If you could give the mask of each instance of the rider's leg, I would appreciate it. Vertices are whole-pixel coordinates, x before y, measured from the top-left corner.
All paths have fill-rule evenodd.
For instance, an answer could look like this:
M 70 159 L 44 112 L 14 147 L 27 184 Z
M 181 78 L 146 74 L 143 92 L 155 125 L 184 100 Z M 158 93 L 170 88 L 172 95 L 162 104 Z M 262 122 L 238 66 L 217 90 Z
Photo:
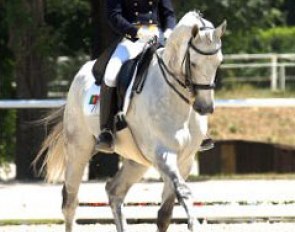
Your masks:
M 144 44 L 133 42 L 124 38 L 118 45 L 113 54 L 106 68 L 105 74 L 104 81 L 101 87 L 100 116 L 100 134 L 98 137 L 96 144 L 96 150 L 101 151 L 107 153 L 114 153 L 114 135 L 113 131 L 114 127 L 114 117 L 117 109 L 116 100 L 116 79 L 122 65 L 126 61 L 133 58 L 142 51 Z
M 101 132 L 99 136 L 98 137 L 96 145 L 96 150 L 107 153 L 113 153 L 114 147 L 113 137 L 114 137 L 113 131 L 114 127 L 114 116 L 116 112 L 117 107 L 116 102 L 116 88 L 107 86 L 105 82 L 103 82 L 101 86 L 101 90 L 100 95 L 101 95 L 100 106 L 100 126 Z
M 104 80 L 101 86 L 100 99 L 100 134 L 98 137 L 96 144 L 96 150 L 107 153 L 114 153 L 114 116 L 116 112 L 117 108 L 116 97 L 116 78 L 119 71 L 121 67 L 125 57 L 120 53 L 124 52 L 120 48 L 120 43 L 116 49 L 109 62 L 106 68 Z

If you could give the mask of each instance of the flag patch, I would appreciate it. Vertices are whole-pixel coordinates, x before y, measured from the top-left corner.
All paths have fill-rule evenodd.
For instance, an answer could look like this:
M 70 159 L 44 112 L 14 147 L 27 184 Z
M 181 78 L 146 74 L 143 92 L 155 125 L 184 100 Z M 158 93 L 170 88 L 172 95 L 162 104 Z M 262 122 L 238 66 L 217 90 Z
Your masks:
M 91 95 L 89 103 L 89 105 L 93 105 L 97 104 L 97 103 L 100 99 L 100 95 Z

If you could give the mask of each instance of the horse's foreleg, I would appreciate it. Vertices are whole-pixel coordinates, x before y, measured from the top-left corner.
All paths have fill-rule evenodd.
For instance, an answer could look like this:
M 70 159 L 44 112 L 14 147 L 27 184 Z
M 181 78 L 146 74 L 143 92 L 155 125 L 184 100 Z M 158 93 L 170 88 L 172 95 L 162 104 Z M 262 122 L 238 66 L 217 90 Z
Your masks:
M 78 205 L 78 201 L 77 196 L 79 188 L 81 182 L 85 167 L 87 164 L 91 156 L 91 149 L 80 149 L 77 143 L 76 145 L 67 145 L 67 152 L 69 152 L 69 158 L 67 164 L 65 176 L 65 180 L 62 192 L 63 200 L 62 205 L 62 209 L 64 216 L 65 222 L 66 232 L 72 232 L 73 222 L 77 205 Z M 91 144 L 91 139 L 87 142 Z
M 169 183 L 169 181 L 164 181 L 164 188 L 162 196 L 162 203 L 160 208 L 158 212 L 157 222 L 158 232 L 166 232 L 170 224 L 171 219 L 175 201 L 176 196 L 175 195 L 173 188 Z
M 116 226 L 118 232 L 125 232 L 126 230 L 127 223 L 122 211 L 123 209 L 123 202 L 125 197 L 127 193 L 130 188 L 134 183 L 139 181 L 148 168 L 130 160 L 126 160 L 123 165 L 114 178 L 109 181 L 106 185 L 106 190 L 109 198 L 109 202 L 111 207 L 115 222 Z
M 194 218 L 192 210 L 193 210 L 193 206 L 192 195 L 190 190 L 180 172 L 178 166 L 177 155 L 176 153 L 168 152 L 157 153 L 157 158 L 156 160 L 157 166 L 160 172 L 163 177 L 164 181 L 171 185 L 178 200 L 185 210 L 188 218 L 188 226 L 189 230 L 193 232 L 196 222 L 195 218 Z M 159 231 L 164 232 L 165 230 Z

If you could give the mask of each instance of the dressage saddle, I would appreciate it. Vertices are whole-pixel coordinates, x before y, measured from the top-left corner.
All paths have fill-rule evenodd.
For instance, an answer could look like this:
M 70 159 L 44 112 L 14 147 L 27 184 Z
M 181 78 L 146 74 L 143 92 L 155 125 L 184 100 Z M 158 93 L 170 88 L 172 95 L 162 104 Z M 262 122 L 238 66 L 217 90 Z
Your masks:
M 125 95 L 128 88 L 130 84 L 136 70 L 136 74 L 133 86 L 132 87 L 132 91 L 131 98 L 133 95 L 133 93 L 140 93 L 143 87 L 147 74 L 147 70 L 155 52 L 161 45 L 159 43 L 155 42 L 146 47 L 141 53 L 134 58 L 126 61 L 122 66 L 118 74 L 117 81 L 117 99 L 118 105 L 117 103 L 118 110 L 122 110 L 124 102 Z M 106 49 L 96 61 L 93 67 L 92 71 L 95 78 L 95 82 L 97 85 L 101 85 L 103 79 L 106 66 L 113 52 L 116 47 L 116 44 L 112 44 L 108 49 Z

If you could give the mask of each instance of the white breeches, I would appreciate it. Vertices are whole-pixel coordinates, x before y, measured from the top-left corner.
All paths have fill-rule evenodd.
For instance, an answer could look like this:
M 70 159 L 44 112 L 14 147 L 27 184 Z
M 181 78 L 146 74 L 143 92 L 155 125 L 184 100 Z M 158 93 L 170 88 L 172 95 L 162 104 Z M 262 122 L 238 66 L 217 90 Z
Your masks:
M 143 49 L 145 45 L 146 44 L 138 40 L 136 42 L 132 42 L 132 41 L 125 38 L 122 39 L 122 40 L 117 46 L 114 52 L 111 57 L 111 58 L 106 67 L 105 75 L 104 80 L 106 85 L 110 87 L 116 87 L 116 81 L 117 75 L 123 63 L 128 60 L 131 59 L 135 58 Z

